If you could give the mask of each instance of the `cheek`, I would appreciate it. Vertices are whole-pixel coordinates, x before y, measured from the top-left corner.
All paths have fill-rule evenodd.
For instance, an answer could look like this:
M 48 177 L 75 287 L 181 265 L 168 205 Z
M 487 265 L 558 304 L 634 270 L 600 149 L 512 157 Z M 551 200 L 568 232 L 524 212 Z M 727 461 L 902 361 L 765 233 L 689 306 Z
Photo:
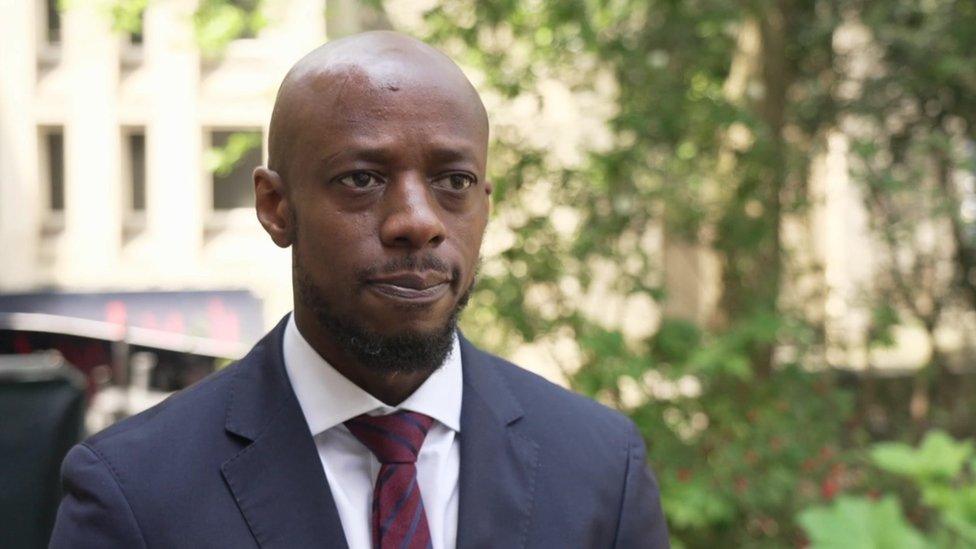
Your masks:
M 360 215 L 327 211 L 318 215 L 307 215 L 301 220 L 297 248 L 307 269 L 312 271 L 310 274 L 318 279 L 333 279 L 350 275 L 362 267 L 360 259 L 367 252 L 366 248 L 369 244 L 369 220 Z
M 476 264 L 480 253 L 480 249 L 487 223 L 487 217 L 479 213 L 461 217 L 457 221 L 455 232 L 458 236 L 458 240 L 462 246 L 465 257 L 470 265 Z

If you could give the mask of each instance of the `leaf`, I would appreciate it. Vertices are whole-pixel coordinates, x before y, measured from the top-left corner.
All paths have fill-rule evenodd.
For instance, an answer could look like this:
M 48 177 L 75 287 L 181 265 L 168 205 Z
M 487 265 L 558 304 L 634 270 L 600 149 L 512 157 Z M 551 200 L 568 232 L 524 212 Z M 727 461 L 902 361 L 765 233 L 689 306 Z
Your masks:
M 918 480 L 948 480 L 958 475 L 965 463 L 973 453 L 973 445 L 971 441 L 958 442 L 944 432 L 936 430 L 928 433 L 920 446 L 917 450 L 903 443 L 883 443 L 875 445 L 871 452 L 871 458 L 878 467 L 886 471 Z
M 230 42 L 249 35 L 253 36 L 265 26 L 267 22 L 262 10 L 263 0 L 251 0 L 243 2 L 236 2 L 228 0 L 204 0 L 198 5 L 193 17 L 194 28 L 197 44 L 205 55 L 213 57 L 219 56 Z
M 841 496 L 832 505 L 815 507 L 803 511 L 797 519 L 809 538 L 812 549 L 884 549 L 895 548 L 904 549 L 925 548 L 930 546 L 920 532 L 911 526 L 904 517 L 897 499 L 892 495 L 877 501 L 862 497 Z
M 196 36 L 199 47 L 208 55 L 216 55 L 231 41 L 243 35 L 248 28 L 247 15 L 240 9 L 231 5 L 221 5 L 213 8 L 195 19 L 196 25 Z
M 926 504 L 935 508 L 940 511 L 943 524 L 958 536 L 964 539 L 972 546 L 976 546 L 976 485 L 970 484 L 966 485 L 940 486 L 923 489 L 923 499 Z
M 951 511 L 946 513 L 943 520 L 947 527 L 955 533 L 959 537 L 966 542 L 968 546 L 976 546 L 976 521 L 971 517 L 967 517 L 958 512 Z
M 205 151 L 204 158 L 204 164 L 209 171 L 221 176 L 228 175 L 249 151 L 260 146 L 262 137 L 260 132 L 237 132 L 229 136 L 225 147 L 211 148 Z

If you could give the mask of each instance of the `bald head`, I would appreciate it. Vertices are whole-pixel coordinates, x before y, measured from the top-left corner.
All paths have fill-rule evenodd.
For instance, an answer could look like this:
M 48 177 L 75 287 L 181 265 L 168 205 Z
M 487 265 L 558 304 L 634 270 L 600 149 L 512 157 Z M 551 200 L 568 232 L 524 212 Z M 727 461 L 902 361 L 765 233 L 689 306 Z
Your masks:
M 456 104 L 481 132 L 487 145 L 488 123 L 486 111 L 477 92 L 457 65 L 440 51 L 416 39 L 391 31 L 375 31 L 355 35 L 330 42 L 312 51 L 296 63 L 287 74 L 279 89 L 271 120 L 269 140 L 269 167 L 287 180 L 292 158 L 304 132 L 308 132 L 310 122 L 323 117 L 373 117 L 381 119 L 389 114 L 383 105 L 392 103 L 383 100 L 392 94 L 414 94 L 418 101 L 449 101 Z M 351 112 L 345 99 L 364 95 L 375 98 L 367 112 Z

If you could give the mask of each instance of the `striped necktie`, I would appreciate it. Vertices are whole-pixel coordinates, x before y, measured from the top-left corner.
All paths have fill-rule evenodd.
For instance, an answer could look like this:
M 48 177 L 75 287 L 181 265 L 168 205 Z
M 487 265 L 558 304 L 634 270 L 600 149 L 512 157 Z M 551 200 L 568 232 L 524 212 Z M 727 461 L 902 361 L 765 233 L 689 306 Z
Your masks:
M 400 411 L 389 415 L 379 416 L 360 415 L 344 423 L 350 432 L 376 456 L 381 465 L 374 488 L 371 523 L 373 549 L 430 549 L 431 539 L 426 516 L 417 480 L 416 460 L 426 435 L 433 422 L 433 418 L 414 412 Z

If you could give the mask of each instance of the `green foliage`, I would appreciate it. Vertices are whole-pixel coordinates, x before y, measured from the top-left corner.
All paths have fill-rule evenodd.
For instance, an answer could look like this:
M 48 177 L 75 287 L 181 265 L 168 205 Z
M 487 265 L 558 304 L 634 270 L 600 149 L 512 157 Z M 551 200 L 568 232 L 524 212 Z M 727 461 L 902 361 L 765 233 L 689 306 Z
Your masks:
M 694 547 L 764 545 L 773 546 L 799 538 L 791 519 L 797 510 L 819 501 L 838 466 L 832 448 L 843 430 L 840 421 L 850 405 L 841 393 L 829 392 L 829 380 L 790 367 L 761 385 L 722 373 L 706 377 L 699 397 L 650 402 L 631 412 L 650 442 L 652 461 L 661 481 L 662 496 L 674 538 Z
M 711 482 L 704 478 L 694 478 L 687 481 L 676 483 L 670 487 L 665 497 L 667 513 L 667 517 L 670 523 L 682 529 L 706 529 L 718 525 L 727 525 L 732 523 L 736 517 L 736 507 L 734 503 L 723 498 L 714 497 Z
M 870 34 L 870 48 L 856 47 L 840 55 L 839 66 L 868 61 L 873 67 L 850 79 L 853 86 L 837 106 L 851 126 L 851 176 L 861 187 L 870 223 L 877 240 L 878 273 L 872 282 L 873 290 L 867 297 L 876 313 L 870 336 L 872 344 L 892 344 L 890 328 L 900 321 L 924 327 L 933 349 L 922 371 L 918 372 L 910 401 L 916 404 L 911 415 L 917 435 L 933 421 L 957 431 L 974 429 L 972 415 L 961 401 L 971 398 L 948 375 L 947 363 L 935 334 L 943 328 L 959 329 L 951 315 L 976 307 L 976 241 L 971 206 L 976 195 L 962 173 L 973 172 L 973 130 L 976 126 L 976 81 L 971 70 L 976 49 L 972 28 L 976 23 L 976 5 L 969 1 L 937 0 L 922 2 L 871 0 L 858 4 L 858 20 Z
M 193 23 L 197 44 L 205 56 L 214 57 L 219 55 L 232 40 L 256 35 L 267 23 L 261 8 L 264 0 L 201 0 L 193 16 Z
M 727 330 L 715 335 L 707 345 L 698 348 L 690 358 L 689 365 L 691 372 L 708 376 L 719 374 L 731 375 L 743 381 L 747 381 L 754 375 L 751 352 L 754 345 L 761 344 L 770 344 L 776 341 L 778 337 L 787 327 L 785 319 L 769 314 L 756 314 L 745 318 Z
M 113 30 L 127 32 L 131 34 L 137 35 L 142 33 L 143 22 L 142 20 L 143 14 L 148 4 L 149 0 L 116 0 L 109 6 Z
M 961 542 L 971 546 L 976 545 L 976 460 L 972 459 L 975 444 L 971 440 L 957 441 L 943 431 L 932 431 L 926 435 L 919 448 L 915 449 L 903 444 L 895 443 L 877 444 L 871 452 L 872 459 L 879 468 L 910 480 L 920 493 L 922 503 L 935 511 L 937 516 L 936 532 L 937 538 L 953 546 Z
M 255 148 L 260 147 L 262 138 L 260 132 L 237 132 L 230 135 L 225 146 L 217 148 L 213 147 L 206 150 L 204 156 L 204 164 L 207 170 L 221 176 L 229 174 L 247 153 Z
M 200 0 L 193 14 L 192 21 L 197 46 L 205 57 L 212 58 L 219 57 L 231 41 L 254 36 L 268 24 L 263 9 L 264 0 Z M 114 30 L 138 34 L 142 34 L 142 15 L 152 0 L 104 0 Z M 62 5 L 83 0 L 58 0 Z
M 931 547 L 922 534 L 910 525 L 903 516 L 897 499 L 891 496 L 875 501 L 868 498 L 859 497 L 841 496 L 830 506 L 814 507 L 803 512 L 798 520 L 810 537 L 811 549 L 886 549 L 895 547 L 902 549 L 926 548 Z
M 813 547 L 918 547 L 951 548 L 976 546 L 976 460 L 972 459 L 975 447 L 972 441 L 957 441 L 942 431 L 936 430 L 927 434 L 917 449 L 902 443 L 878 443 L 870 451 L 870 459 L 877 468 L 911 482 L 912 488 L 920 494 L 924 513 L 930 516 L 921 515 L 913 521 L 926 527 L 922 531 L 910 525 L 894 495 L 888 495 L 878 501 L 857 497 L 842 497 L 829 506 L 815 506 L 800 513 L 798 520 L 811 540 Z
M 852 142 L 856 178 L 869 184 L 868 198 L 888 207 L 871 218 L 902 244 L 920 222 L 958 210 L 943 189 L 920 186 L 926 164 L 917 160 L 950 150 L 945 113 L 976 123 L 971 107 L 973 54 L 971 4 L 941 0 L 920 5 L 914 2 L 670 2 L 657 0 L 532 2 L 446 0 L 428 12 L 426 34 L 485 76 L 485 87 L 510 100 L 547 101 L 536 84 L 554 78 L 579 94 L 598 92 L 596 83 L 609 74 L 615 84 L 610 146 L 585 148 L 582 162 L 569 164 L 515 129 L 495 126 L 491 153 L 497 217 L 513 232 L 512 245 L 487 263 L 468 321 L 469 334 L 502 350 L 555 333 L 574 341 L 583 360 L 569 379 L 575 388 L 627 411 L 646 435 L 675 544 L 692 547 L 797 545 L 803 539 L 795 514 L 864 481 L 846 468 L 857 461 L 840 444 L 865 439 L 851 428 L 852 399 L 835 385 L 829 372 L 815 373 L 806 367 L 821 360 L 822 326 L 791 308 L 780 293 L 783 277 L 799 277 L 790 251 L 780 247 L 781 218 L 806 213 L 808 161 L 824 148 L 822 137 L 850 118 L 877 120 L 881 132 Z M 695 321 L 665 316 L 654 334 L 643 338 L 626 337 L 624 327 L 599 324 L 575 303 L 602 289 L 598 269 L 614 264 L 613 293 L 623 296 L 647 295 L 660 302 L 667 293 L 658 280 L 659 258 L 637 245 L 661 219 L 668 239 L 692 243 L 711 252 L 721 265 L 723 291 L 715 317 Z M 886 546 L 889 539 L 919 543 L 919 533 L 902 518 L 896 500 L 873 501 L 843 498 L 836 506 L 805 515 L 812 522 L 837 512 L 842 524 L 864 520 L 863 547 Z M 870 302 L 872 346 L 893 345 L 893 328 L 914 313 L 903 304 L 926 301 L 920 280 L 936 263 L 924 261 L 903 273 L 902 295 L 884 292 Z M 843 13 L 859 13 L 888 68 L 868 73 L 854 89 L 838 46 L 841 27 L 852 23 Z M 553 222 L 554 206 L 538 208 L 539 182 L 543 182 L 548 203 L 571 206 L 578 218 L 573 231 L 560 231 Z M 920 121 L 889 132 L 887 126 L 912 95 Z M 881 289 L 896 276 L 894 266 L 877 281 Z M 877 454 L 895 456 L 893 448 L 879 447 Z M 771 350 L 790 351 L 776 362 Z M 752 35 L 757 49 L 740 45 Z
M 664 318 L 651 340 L 651 352 L 658 359 L 665 362 L 681 362 L 688 361 L 691 357 L 692 352 L 701 347 L 701 340 L 703 335 L 698 327 L 694 323 L 680 319 Z
M 920 447 L 915 449 L 900 443 L 884 443 L 876 445 L 871 452 L 871 458 L 878 467 L 891 473 L 907 477 L 917 482 L 936 482 L 949 480 L 957 476 L 967 461 L 973 454 L 973 445 L 971 441 L 957 442 L 944 432 L 934 431 L 927 434 Z
M 606 124 L 612 136 L 608 146 L 584 146 L 579 162 L 567 162 L 515 127 L 494 126 L 489 178 L 495 183 L 495 215 L 512 232 L 512 244 L 486 262 L 464 326 L 470 336 L 503 351 L 518 343 L 556 336 L 572 340 L 582 360 L 569 379 L 574 388 L 629 412 L 649 441 L 649 457 L 658 475 L 675 545 L 695 547 L 784 545 L 800 538 L 792 517 L 800 508 L 820 500 L 821 487 L 835 464 L 833 443 L 840 438 L 843 416 L 851 409 L 849 396 L 833 388 L 830 374 L 806 372 L 798 360 L 772 365 L 772 348 L 779 345 L 792 348 L 799 360 L 819 336 L 806 320 L 779 309 L 778 297 L 784 254 L 779 245 L 780 214 L 803 209 L 802 182 L 820 130 L 831 122 L 828 85 L 820 76 L 830 61 L 830 41 L 836 15 L 809 2 L 797 2 L 786 35 L 784 82 L 751 74 L 746 80 L 780 94 L 789 84 L 794 101 L 778 104 L 725 92 L 742 28 L 765 18 L 770 3 L 738 4 L 718 1 L 528 2 L 447 0 L 427 13 L 425 34 L 459 60 L 484 74 L 486 88 L 509 100 L 546 104 L 538 84 L 554 78 L 579 95 L 608 93 L 615 109 Z M 588 296 L 610 293 L 621 298 L 664 300 L 659 259 L 643 244 L 663 222 L 669 238 L 695 243 L 715 253 L 722 266 L 724 292 L 716 320 L 704 323 L 665 316 L 655 334 L 634 338 L 621 326 L 598 322 L 578 304 Z M 554 222 L 560 207 L 569 206 L 576 220 L 568 231 Z M 799 137 L 794 143 L 782 139 L 782 125 L 789 123 Z M 728 147 L 729 132 L 746 135 L 738 147 Z M 610 288 L 599 272 L 612 271 Z M 596 83 L 612 80 L 611 93 Z
M 900 324 L 900 317 L 896 308 L 890 302 L 882 302 L 875 305 L 871 312 L 871 325 L 868 336 L 869 342 L 873 345 L 881 347 L 890 347 L 896 344 L 893 329 Z

